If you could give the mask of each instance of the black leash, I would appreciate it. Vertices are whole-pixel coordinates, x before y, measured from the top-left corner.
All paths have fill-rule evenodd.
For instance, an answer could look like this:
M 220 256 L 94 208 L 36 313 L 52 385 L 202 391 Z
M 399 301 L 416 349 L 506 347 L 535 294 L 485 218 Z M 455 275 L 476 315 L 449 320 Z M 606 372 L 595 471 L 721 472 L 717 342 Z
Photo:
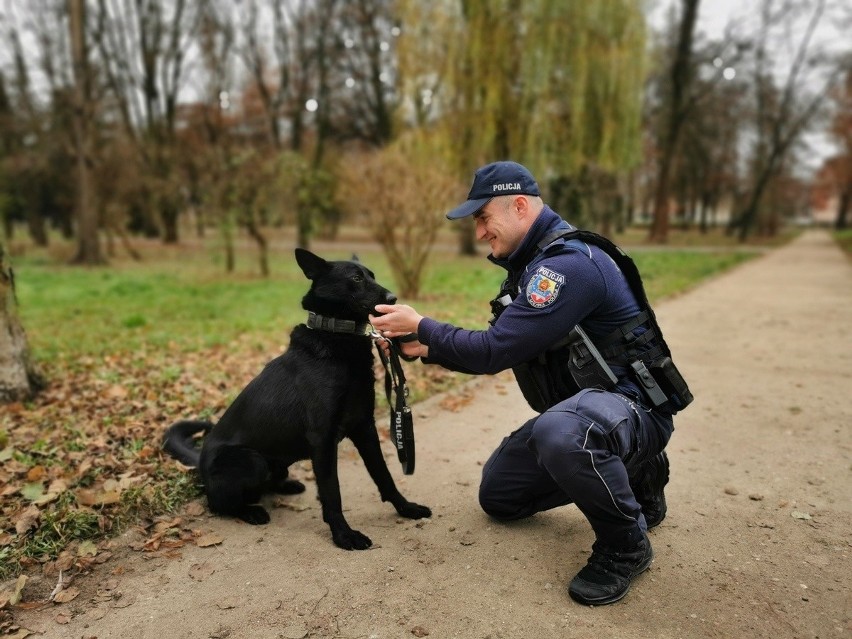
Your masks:
M 402 353 L 398 343 L 416 340 L 418 335 L 413 334 L 391 339 L 385 338 L 375 331 L 370 324 L 324 316 L 309 311 L 307 324 L 308 328 L 328 332 L 368 337 L 374 340 L 385 371 L 385 381 L 386 395 L 390 410 L 390 432 L 392 441 L 396 447 L 404 474 L 408 475 L 413 474 L 415 466 L 415 448 L 412 411 L 407 404 L 408 389 L 400 360 L 413 361 L 418 357 L 407 357 Z M 386 356 L 378 340 L 388 341 L 391 356 Z M 392 401 L 392 393 L 396 397 Z
M 385 370 L 385 383 L 386 395 L 390 410 L 390 429 L 391 439 L 396 447 L 398 455 L 404 474 L 409 475 L 413 474 L 415 466 L 415 444 L 413 426 L 413 416 L 410 408 L 407 404 L 407 398 L 409 393 L 401 363 L 400 358 L 408 359 L 403 356 L 395 339 L 385 339 L 375 332 L 373 336 L 381 360 Z M 379 339 L 386 340 L 389 345 L 390 356 L 386 355 L 382 347 L 379 343 Z

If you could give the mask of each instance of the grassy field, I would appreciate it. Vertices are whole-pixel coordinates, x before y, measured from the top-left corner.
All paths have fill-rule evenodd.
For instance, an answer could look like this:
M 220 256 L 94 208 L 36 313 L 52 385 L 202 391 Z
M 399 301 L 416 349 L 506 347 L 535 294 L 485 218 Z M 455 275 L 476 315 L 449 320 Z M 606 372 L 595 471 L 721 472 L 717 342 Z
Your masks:
M 149 244 L 143 263 L 117 258 L 107 267 L 81 268 L 64 265 L 43 253 L 31 251 L 14 259 L 20 312 L 35 355 L 41 361 L 65 360 L 70 365 L 79 357 L 154 349 L 193 351 L 228 344 L 239 338 L 273 354 L 293 325 L 305 319 L 299 302 L 308 284 L 292 258 L 292 248 L 273 251 L 270 278 L 257 277 L 251 247 L 240 250 L 237 273 L 226 275 L 214 242 L 206 247 L 166 249 Z M 484 328 L 488 315 L 488 302 L 496 292 L 505 273 L 481 257 L 461 257 L 446 246 L 436 250 L 423 282 L 421 300 L 402 300 L 415 305 L 422 313 L 469 328 Z M 719 271 L 725 270 L 754 254 L 754 248 L 711 245 L 700 249 L 672 245 L 664 249 L 624 244 L 641 270 L 650 299 L 655 300 L 677 294 Z M 395 288 L 392 273 L 382 252 L 373 246 L 358 249 L 359 258 L 390 288 Z M 336 246 L 326 250 L 314 249 L 328 259 L 346 259 L 352 250 Z
M 118 256 L 106 267 L 82 268 L 63 265 L 73 247 L 57 244 L 47 250 L 11 243 L 21 316 L 35 357 L 49 381 L 48 388 L 32 401 L 0 408 L 0 490 L 4 496 L 0 516 L 0 580 L 24 570 L 84 569 L 106 551 L 109 537 L 131 523 L 153 532 L 159 519 L 199 493 L 193 474 L 184 472 L 158 452 L 162 430 L 176 419 L 219 415 L 244 384 L 285 347 L 292 326 L 305 320 L 300 300 L 308 285 L 292 257 L 292 240 L 285 236 L 273 240 L 271 278 L 257 277 L 254 253 L 247 244 L 240 248 L 236 273 L 226 274 L 215 238 L 167 248 L 155 243 L 138 244 L 145 258 L 140 264 Z M 407 300 L 425 314 L 469 328 L 486 328 L 489 315 L 488 301 L 495 295 L 504 274 L 482 257 L 458 257 L 449 234 L 436 249 L 418 300 Z M 652 301 L 676 295 L 756 254 L 754 249 L 715 239 L 702 246 L 650 247 L 627 240 L 625 247 L 639 265 Z M 361 260 L 393 289 L 393 277 L 382 253 L 354 231 L 341 243 L 317 243 L 314 251 L 330 259 L 349 258 L 354 246 Z M 411 363 L 406 368 L 415 402 L 435 393 L 456 387 L 465 377 Z M 384 396 L 379 397 L 381 432 L 386 433 Z M 168 534 L 176 545 L 188 534 L 178 527 Z M 164 534 L 158 531 L 150 548 L 159 548 Z

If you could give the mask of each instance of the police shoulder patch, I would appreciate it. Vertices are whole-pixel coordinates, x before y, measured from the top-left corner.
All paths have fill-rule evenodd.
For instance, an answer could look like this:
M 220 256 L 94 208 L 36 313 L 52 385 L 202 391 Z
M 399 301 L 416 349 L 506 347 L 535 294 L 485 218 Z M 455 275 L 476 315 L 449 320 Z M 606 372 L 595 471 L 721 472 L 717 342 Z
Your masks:
M 548 306 L 555 301 L 559 293 L 560 288 L 565 282 L 565 276 L 549 269 L 545 267 L 541 266 L 536 271 L 531 279 L 530 279 L 526 289 L 526 295 L 528 303 L 535 308 L 543 308 Z

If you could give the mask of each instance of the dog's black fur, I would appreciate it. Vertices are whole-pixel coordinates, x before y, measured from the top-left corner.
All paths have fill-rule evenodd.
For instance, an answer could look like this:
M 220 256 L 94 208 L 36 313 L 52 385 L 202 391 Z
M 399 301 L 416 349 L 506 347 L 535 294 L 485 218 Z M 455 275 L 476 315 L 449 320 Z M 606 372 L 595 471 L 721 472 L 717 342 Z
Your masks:
M 372 341 L 368 336 L 320 331 L 301 323 L 292 331 L 287 351 L 273 360 L 242 391 L 215 425 L 205 421 L 180 421 L 171 426 L 164 435 L 163 449 L 186 465 L 198 467 L 212 512 L 237 517 L 251 524 L 268 524 L 270 514 L 256 502 L 266 492 L 295 493 L 304 491 L 304 484 L 288 478 L 288 466 L 298 460 L 311 459 L 325 522 L 329 525 L 334 543 L 344 549 L 366 549 L 373 544 L 368 537 L 350 527 L 343 516 L 337 468 L 337 444 L 345 437 L 352 439 L 384 501 L 390 501 L 400 515 L 415 519 L 432 516 L 429 508 L 407 501 L 396 487 L 382 453 L 374 419 L 375 397 Z M 296 248 L 296 260 L 312 285 L 302 301 L 303 308 L 324 316 L 365 323 L 377 304 L 395 303 L 395 296 L 376 282 L 373 273 L 357 261 L 327 261 L 306 250 Z M 205 434 L 200 452 L 194 445 L 193 436 L 201 432 Z

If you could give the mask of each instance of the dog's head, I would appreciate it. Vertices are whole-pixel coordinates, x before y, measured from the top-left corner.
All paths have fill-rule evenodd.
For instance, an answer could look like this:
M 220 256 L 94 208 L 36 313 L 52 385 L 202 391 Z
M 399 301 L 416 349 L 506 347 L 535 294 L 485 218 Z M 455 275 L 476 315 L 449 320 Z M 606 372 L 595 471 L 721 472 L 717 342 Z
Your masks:
M 311 282 L 311 288 L 302 300 L 302 308 L 321 314 L 339 318 L 366 321 L 369 314 L 375 314 L 375 305 L 380 304 L 394 304 L 397 299 L 395 295 L 376 282 L 374 274 L 353 256 L 353 260 L 328 261 L 304 249 L 296 248 L 295 253 L 296 260 L 305 275 Z

